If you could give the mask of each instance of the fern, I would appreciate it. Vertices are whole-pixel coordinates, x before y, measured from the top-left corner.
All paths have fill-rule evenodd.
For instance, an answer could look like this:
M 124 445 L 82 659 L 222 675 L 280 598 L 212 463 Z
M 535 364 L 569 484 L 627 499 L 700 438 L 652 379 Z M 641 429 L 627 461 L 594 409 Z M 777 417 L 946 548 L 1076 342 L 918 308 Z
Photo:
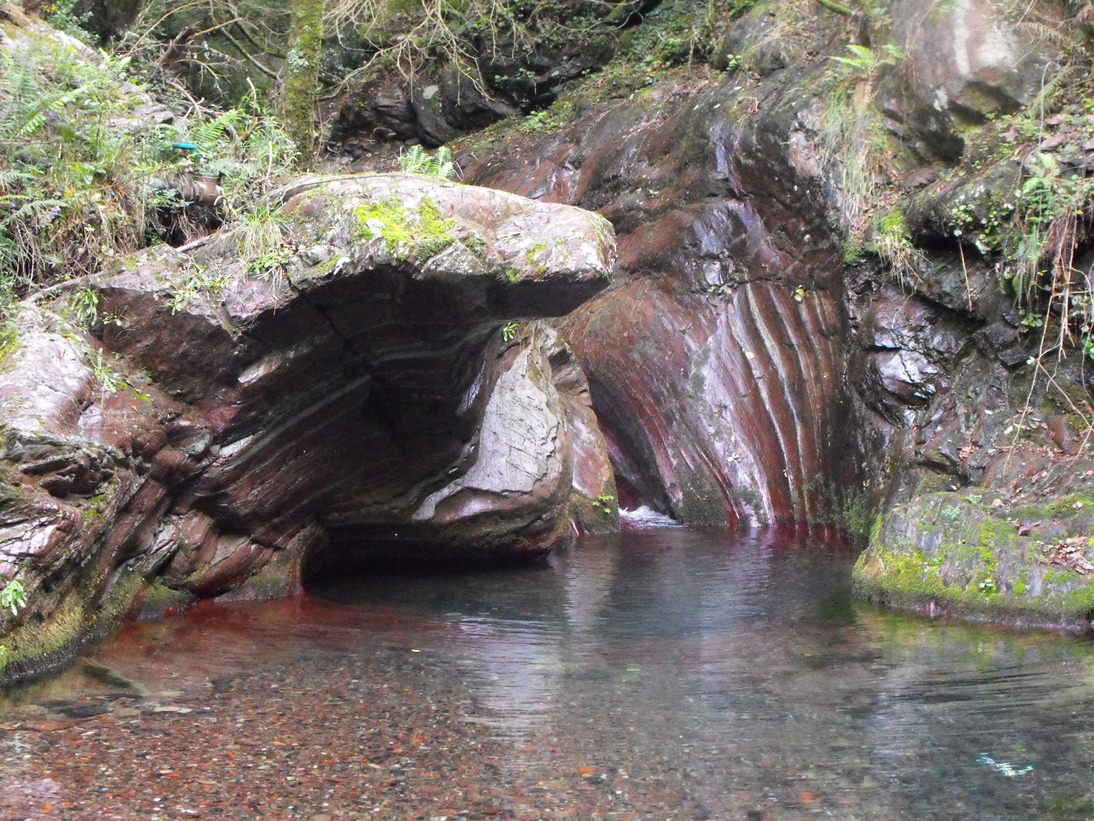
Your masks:
M 444 146 L 439 147 L 432 155 L 420 145 L 414 145 L 399 157 L 400 169 L 406 173 L 416 174 L 444 179 L 450 179 L 455 176 L 456 170 L 451 150 Z

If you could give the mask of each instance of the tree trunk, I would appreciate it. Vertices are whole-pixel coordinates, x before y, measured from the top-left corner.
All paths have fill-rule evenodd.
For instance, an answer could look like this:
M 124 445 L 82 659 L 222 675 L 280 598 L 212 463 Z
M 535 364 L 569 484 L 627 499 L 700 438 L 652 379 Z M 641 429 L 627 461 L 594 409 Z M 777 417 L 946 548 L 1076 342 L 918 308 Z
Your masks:
M 292 0 L 290 36 L 290 47 L 285 65 L 282 98 L 282 111 L 287 130 L 299 149 L 301 162 L 306 163 L 315 152 L 315 107 L 323 32 L 323 22 L 326 0 Z

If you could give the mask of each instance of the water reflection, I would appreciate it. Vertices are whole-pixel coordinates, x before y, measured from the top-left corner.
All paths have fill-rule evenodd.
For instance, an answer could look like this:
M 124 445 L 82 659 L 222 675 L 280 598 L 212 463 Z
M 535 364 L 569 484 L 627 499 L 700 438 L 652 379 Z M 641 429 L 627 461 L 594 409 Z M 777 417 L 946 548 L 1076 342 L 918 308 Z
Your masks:
M 597 766 L 681 779 L 700 814 L 730 815 L 746 800 L 806 807 L 811 796 L 841 794 L 852 814 L 870 806 L 881 816 L 1002 817 L 1033 811 L 1048 795 L 1089 796 L 1094 744 L 1091 642 L 1071 638 L 923 621 L 852 605 L 847 584 L 852 554 L 763 534 L 731 538 L 675 530 L 587 540 L 544 572 L 481 578 L 343 582 L 323 592 L 334 600 L 398 604 L 406 612 L 439 614 L 460 626 L 459 640 L 445 650 L 459 665 L 483 720 L 499 738 L 523 741 L 512 767 L 523 774 L 552 765 L 541 751 L 561 748 L 595 760 Z M 977 761 L 985 755 L 998 762 L 1035 768 L 1016 778 Z
M 655 807 L 677 807 L 681 816 L 731 819 L 753 811 L 776 817 L 832 813 L 849 818 L 1094 816 L 1094 642 L 1062 636 L 1018 633 L 900 616 L 853 604 L 847 592 L 852 553 L 768 534 L 710 535 L 675 529 L 586 539 L 546 567 L 490 573 L 339 579 L 294 602 L 208 608 L 160 624 L 131 626 L 95 658 L 150 688 L 209 691 L 220 677 L 264 670 L 297 685 L 319 686 L 330 659 L 352 658 L 355 676 L 381 681 L 392 674 L 390 652 L 419 653 L 430 687 L 443 687 L 461 707 L 459 718 L 504 747 L 503 783 L 556 783 L 559 771 L 610 773 L 621 802 L 656 815 Z M 7 711 L 100 687 L 72 672 L 7 704 Z M 293 698 L 291 687 L 254 698 Z

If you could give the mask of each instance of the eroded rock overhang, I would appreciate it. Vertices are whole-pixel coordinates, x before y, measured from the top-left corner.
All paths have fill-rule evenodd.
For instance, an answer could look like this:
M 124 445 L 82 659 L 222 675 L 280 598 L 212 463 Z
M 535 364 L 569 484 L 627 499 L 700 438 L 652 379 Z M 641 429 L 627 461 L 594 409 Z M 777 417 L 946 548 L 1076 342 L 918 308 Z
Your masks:
M 124 260 L 89 284 L 98 297 L 99 319 L 90 338 L 64 320 L 64 301 L 22 307 L 20 339 L 3 360 L 0 415 L 4 431 L 0 550 L 6 576 L 18 571 L 32 605 L 5 626 L 8 657 L 0 662 L 16 672 L 32 670 L 87 635 L 94 621 L 124 609 L 148 582 L 160 598 L 221 594 L 249 581 L 250 593 L 281 594 L 299 584 L 302 565 L 320 552 L 328 563 L 367 544 L 387 556 L 414 552 L 493 562 L 538 556 L 570 536 L 575 450 L 601 468 L 583 481 L 592 497 L 612 491 L 610 468 L 591 418 L 587 387 L 565 347 L 537 318 L 564 315 L 608 285 L 616 256 L 610 223 L 590 212 L 481 188 L 404 175 L 304 180 L 279 193 L 259 248 L 245 226 L 230 228 L 187 252 L 161 246 Z

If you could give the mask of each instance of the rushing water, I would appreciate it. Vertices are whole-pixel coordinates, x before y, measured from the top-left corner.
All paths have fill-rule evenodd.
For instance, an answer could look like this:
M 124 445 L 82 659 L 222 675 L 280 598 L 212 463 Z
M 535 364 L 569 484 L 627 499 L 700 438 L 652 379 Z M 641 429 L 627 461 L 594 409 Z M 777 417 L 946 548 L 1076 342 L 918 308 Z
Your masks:
M 1094 643 L 1085 639 L 920 620 L 854 604 L 849 597 L 850 552 L 768 535 L 703 535 L 677 529 L 586 539 L 544 567 L 486 573 L 337 579 L 291 602 L 205 607 L 159 623 L 132 625 L 93 655 L 94 667 L 85 665 L 0 703 L 0 806 L 119 817 L 242 816 L 510 817 L 751 818 L 987 818 L 1094 817 Z

